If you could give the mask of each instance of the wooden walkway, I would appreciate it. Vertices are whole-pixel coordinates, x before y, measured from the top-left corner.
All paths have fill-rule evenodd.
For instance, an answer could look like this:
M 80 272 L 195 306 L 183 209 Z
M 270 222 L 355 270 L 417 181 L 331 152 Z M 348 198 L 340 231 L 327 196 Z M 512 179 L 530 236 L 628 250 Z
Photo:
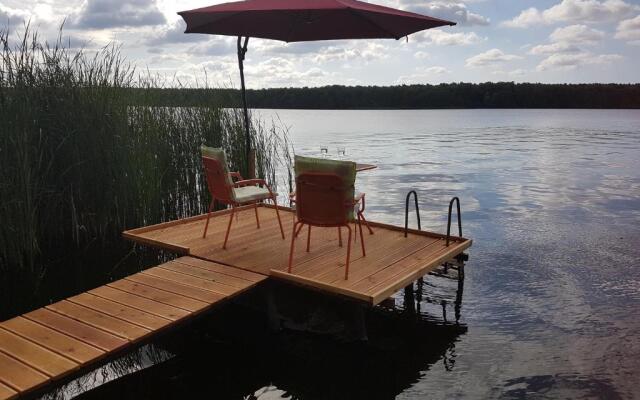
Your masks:
M 349 280 L 344 280 L 344 267 L 346 247 L 339 247 L 337 229 L 312 228 L 311 251 L 306 253 L 306 226 L 297 241 L 292 274 L 286 272 L 294 214 L 288 209 L 281 209 L 281 215 L 287 238 L 282 241 L 273 207 L 263 206 L 259 208 L 261 228 L 257 229 L 253 208 L 246 208 L 238 213 L 238 218 L 233 223 L 227 249 L 221 249 L 229 217 L 226 211 L 217 212 L 211 220 L 207 237 L 202 238 L 206 215 L 171 222 L 127 231 L 124 236 L 139 243 L 151 245 L 231 266 L 244 270 L 293 282 L 321 291 L 344 296 L 374 305 L 378 304 L 396 292 L 462 252 L 472 244 L 471 240 L 452 236 L 449 247 L 445 245 L 445 236 L 435 233 L 411 230 L 406 239 L 403 229 L 394 226 L 370 222 L 375 234 L 369 235 L 365 229 L 366 258 L 362 256 L 359 242 L 352 246 Z
M 130 347 L 159 332 L 183 322 L 209 309 L 221 301 L 231 298 L 263 281 L 265 276 L 209 261 L 188 257 L 183 257 L 17 317 L 0 323 L 0 399 L 10 399 L 29 393 L 52 382 L 57 381 L 91 367 L 100 361 Z

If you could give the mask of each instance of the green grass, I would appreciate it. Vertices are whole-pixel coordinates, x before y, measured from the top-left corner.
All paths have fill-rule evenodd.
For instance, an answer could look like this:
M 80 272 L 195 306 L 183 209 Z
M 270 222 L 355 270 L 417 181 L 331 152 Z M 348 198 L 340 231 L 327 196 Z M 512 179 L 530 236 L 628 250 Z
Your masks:
M 188 108 L 152 107 L 142 104 L 154 104 L 156 80 L 148 76 L 139 77 L 114 46 L 105 47 L 94 54 L 68 48 L 61 39 L 51 45 L 45 44 L 27 26 L 20 40 L 13 42 L 7 32 L 0 32 L 0 203 L 0 320 L 32 308 L 124 275 L 157 261 L 162 254 L 142 250 L 121 239 L 121 232 L 126 229 L 194 215 L 205 212 L 209 198 L 202 175 L 199 148 L 201 144 L 226 148 L 232 170 L 240 170 L 247 176 L 242 113 L 237 109 L 223 109 L 213 104 Z M 291 166 L 285 131 L 278 125 L 253 119 L 251 133 L 257 156 L 257 175 L 275 184 L 275 169 Z M 136 104 L 132 104 L 126 90 L 137 87 Z

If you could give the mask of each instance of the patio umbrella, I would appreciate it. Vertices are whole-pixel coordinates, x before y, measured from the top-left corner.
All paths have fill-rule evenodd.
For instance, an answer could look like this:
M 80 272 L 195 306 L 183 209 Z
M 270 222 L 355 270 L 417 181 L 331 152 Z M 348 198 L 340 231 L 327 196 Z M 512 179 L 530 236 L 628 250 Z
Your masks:
M 246 138 L 247 159 L 250 164 L 251 148 L 244 76 L 243 63 L 250 37 L 294 42 L 344 39 L 363 39 L 386 38 L 398 39 L 422 30 L 447 25 L 456 25 L 453 22 L 391 8 L 355 0 L 247 0 L 227 3 L 177 13 L 188 23 L 185 33 L 199 33 L 237 36 L 237 52 L 240 74 Z

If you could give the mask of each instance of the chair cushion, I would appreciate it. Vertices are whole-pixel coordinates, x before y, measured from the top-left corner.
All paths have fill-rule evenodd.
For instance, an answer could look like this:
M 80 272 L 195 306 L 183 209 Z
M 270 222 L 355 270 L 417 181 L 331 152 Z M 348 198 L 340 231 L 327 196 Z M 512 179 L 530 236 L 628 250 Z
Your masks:
M 345 202 L 353 200 L 355 191 L 356 167 L 356 163 L 351 161 L 346 161 L 307 157 L 296 155 L 294 161 L 295 174 L 296 178 L 301 174 L 307 172 L 334 173 L 343 179 L 343 183 L 349 188 L 346 192 Z M 353 220 L 355 215 L 352 207 L 347 210 L 349 220 Z
M 270 194 L 268 189 L 263 187 L 255 186 L 243 186 L 245 187 L 233 188 L 235 199 L 238 203 L 246 203 L 254 201 L 262 200 L 270 198 Z
M 228 185 L 233 187 L 233 180 L 229 174 L 229 170 L 228 166 L 225 151 L 221 148 L 215 148 L 202 145 L 201 148 L 201 155 L 204 157 L 211 158 L 217 160 L 222 166 L 224 170 L 223 172 Z

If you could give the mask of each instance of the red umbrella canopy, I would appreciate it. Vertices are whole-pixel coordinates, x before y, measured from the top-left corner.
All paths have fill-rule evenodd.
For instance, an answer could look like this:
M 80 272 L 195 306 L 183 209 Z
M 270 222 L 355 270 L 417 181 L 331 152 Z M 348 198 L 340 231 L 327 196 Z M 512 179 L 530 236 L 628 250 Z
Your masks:
M 272 39 L 290 42 L 343 39 L 400 38 L 421 30 L 447 25 L 456 25 L 453 22 L 355 0 L 247 0 L 221 4 L 192 10 L 179 12 L 188 25 L 185 33 L 202 33 Z

